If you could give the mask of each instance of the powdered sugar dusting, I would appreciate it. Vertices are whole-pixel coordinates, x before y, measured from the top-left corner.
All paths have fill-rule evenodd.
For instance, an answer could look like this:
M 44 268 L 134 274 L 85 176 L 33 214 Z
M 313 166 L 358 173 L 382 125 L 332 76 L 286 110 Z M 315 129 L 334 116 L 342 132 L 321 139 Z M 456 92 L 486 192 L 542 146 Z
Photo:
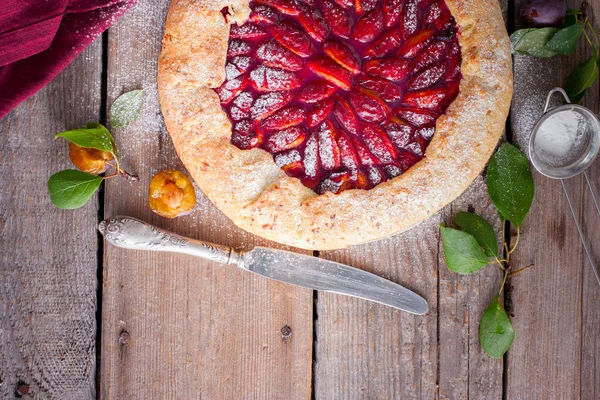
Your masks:
M 416 61 L 415 70 L 419 70 L 434 64 L 440 61 L 442 57 L 447 46 L 447 43 L 442 41 L 438 41 L 431 44 L 417 57 Z
M 284 148 L 298 139 L 302 134 L 302 130 L 296 127 L 292 127 L 281 131 L 276 132 L 269 137 L 270 146 L 276 149 Z
M 254 119 L 265 115 L 270 114 L 284 106 L 289 100 L 289 96 L 284 93 L 278 92 L 271 92 L 273 93 L 268 93 L 257 98 L 251 108 L 251 114 Z
M 244 110 L 249 110 L 254 100 L 252 94 L 248 92 L 242 92 L 233 100 L 233 104 L 238 107 Z
M 441 8 L 438 3 L 433 3 L 429 8 L 427 16 L 425 20 L 425 23 L 431 23 L 437 19 L 438 18 L 439 18 L 442 12 Z
M 300 82 L 292 72 L 277 68 L 273 68 L 262 65 L 250 72 L 250 79 L 253 83 L 255 87 L 263 89 L 265 91 L 279 91 L 292 89 L 299 86 Z
M 292 150 L 286 153 L 280 153 L 275 155 L 274 158 L 275 163 L 280 167 L 281 167 L 297 162 L 301 161 L 301 157 L 300 153 L 296 150 Z
M 252 123 L 248 120 L 243 120 L 238 122 L 234 125 L 234 129 L 244 135 L 249 135 L 252 129 Z
M 513 112 L 511 117 L 513 136 L 517 141 L 521 149 L 527 149 L 529 145 L 529 140 L 533 127 L 543 114 L 544 103 L 548 93 L 551 89 L 559 85 L 559 82 L 539 78 L 540 71 L 545 71 L 547 76 L 560 76 L 557 70 L 558 66 L 550 60 L 517 55 L 514 60 L 515 68 L 519 73 L 515 75 L 515 87 L 519 88 L 513 99 Z M 558 95 L 553 98 L 552 106 L 559 105 L 561 100 Z
M 439 65 L 436 65 L 427 69 L 415 76 L 410 84 L 411 90 L 416 90 L 423 89 L 429 87 L 433 85 L 441 79 L 444 75 L 446 71 L 446 67 L 443 63 Z
M 384 168 L 386 172 L 389 176 L 394 177 L 401 175 L 403 171 L 402 170 L 402 169 L 395 165 L 387 165 L 389 166 L 385 166 Z
M 228 56 L 232 56 L 245 55 L 249 53 L 251 49 L 251 46 L 246 41 L 239 39 L 232 39 L 229 44 L 228 52 Z
M 435 128 L 433 127 L 427 127 L 425 128 L 421 128 L 416 131 L 416 134 L 419 135 L 424 139 L 430 141 L 433 137 L 435 132 Z
M 415 154 L 419 156 L 423 156 L 423 152 L 420 145 L 418 143 L 414 142 L 406 146 L 406 150 L 407 149 L 411 151 Z
M 225 67 L 225 68 L 227 83 L 228 84 L 234 79 L 240 76 L 242 73 L 235 65 L 231 63 L 227 63 Z
M 318 160 L 317 161 L 318 145 L 317 140 L 314 134 L 309 137 L 307 141 L 305 150 L 304 155 L 304 169 L 306 176 L 311 177 L 316 177 Z
M 239 38 L 240 36 L 249 37 L 260 37 L 266 35 L 266 33 L 261 27 L 248 23 L 241 25 L 231 25 L 230 32 L 230 36 L 233 38 Z
M 256 53 L 257 57 L 267 65 L 288 69 L 294 71 L 301 69 L 304 63 L 302 59 L 280 45 L 274 40 L 270 40 L 260 45 Z
M 417 31 L 418 27 L 418 9 L 417 5 L 414 0 L 410 0 L 405 4 L 404 25 L 404 29 L 407 35 L 412 35 Z
M 377 185 L 382 182 L 383 178 L 381 174 L 377 168 L 373 166 L 370 166 L 367 171 L 369 180 L 373 185 Z
M 228 62 L 225 67 L 226 77 L 227 81 L 230 81 L 237 78 L 241 75 L 247 71 L 250 66 L 251 62 L 251 58 L 247 56 L 237 56 L 232 59 L 231 62 Z M 225 83 L 229 85 L 230 82 Z
M 419 111 L 404 110 L 397 113 L 403 119 L 415 126 L 419 127 L 423 125 L 429 124 L 435 121 L 435 117 L 428 113 Z
M 230 116 L 233 121 L 237 121 L 250 117 L 250 113 L 249 110 L 241 108 L 236 106 L 232 106 L 230 110 Z
M 220 88 L 219 93 L 219 98 L 223 101 L 227 101 L 233 97 L 235 93 L 242 83 L 242 78 L 237 77 L 237 78 L 229 80 Z M 228 64 L 228 66 L 232 66 L 237 72 L 237 70 L 232 64 Z
M 386 131 L 388 135 L 396 147 L 400 148 L 404 148 L 410 141 L 413 128 L 409 125 L 391 124 L 387 127 Z
M 340 159 L 339 158 L 339 152 L 334 154 L 334 146 L 337 147 L 337 145 L 333 139 L 333 134 L 326 123 L 322 123 L 319 127 L 318 134 L 318 142 L 319 154 L 321 163 L 323 167 L 328 170 L 333 170 L 336 166 L 336 158 Z

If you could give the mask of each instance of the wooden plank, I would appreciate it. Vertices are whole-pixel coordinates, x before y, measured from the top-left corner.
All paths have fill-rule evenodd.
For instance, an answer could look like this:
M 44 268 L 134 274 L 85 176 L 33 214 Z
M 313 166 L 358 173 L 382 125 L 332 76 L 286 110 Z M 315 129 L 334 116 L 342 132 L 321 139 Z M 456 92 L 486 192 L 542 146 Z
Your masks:
M 582 250 L 577 233 L 559 182 L 534 173 L 536 196 L 531 212 L 523 226 L 521 234 L 523 239 L 513 257 L 515 269 L 535 263 L 536 267 L 515 277 L 512 283 L 513 324 L 516 332 L 515 342 L 509 353 L 508 385 L 507 390 L 510 399 L 555 398 L 594 398 L 598 396 L 584 396 L 590 386 L 599 384 L 584 379 L 590 373 L 582 371 L 582 358 L 588 360 L 588 366 L 599 355 L 598 348 L 582 348 L 582 295 L 588 305 L 595 304 L 593 297 L 597 296 L 590 285 L 582 293 L 582 279 L 588 266 L 583 264 Z M 521 148 L 527 148 L 528 140 L 533 125 L 541 115 L 545 98 L 549 90 L 566 82 L 566 78 L 573 68 L 590 55 L 582 40 L 575 55 L 542 60 L 521 56 L 515 57 L 515 93 L 512 112 L 512 126 L 513 136 Z M 582 177 L 568 179 L 568 190 L 579 213 L 582 209 Z M 588 323 L 588 334 L 597 337 L 599 314 L 588 308 L 586 317 L 592 318 Z M 589 105 L 589 100 L 599 98 L 596 84 L 583 102 Z M 579 8 L 579 1 L 567 1 L 569 7 Z M 600 1 L 589 2 L 594 10 L 600 8 Z
M 596 399 L 600 397 L 600 352 L 600 340 L 598 340 L 598 333 L 600 325 L 600 289 L 590 266 L 585 257 L 582 257 L 583 265 L 582 300 L 582 307 L 581 358 L 581 378 L 580 399 Z M 584 190 L 582 213 L 586 216 L 583 220 L 584 229 L 593 253 L 596 264 L 600 264 L 600 219 L 594 206 L 590 193 Z M 589 170 L 590 176 L 596 195 L 600 194 L 600 165 L 597 160 Z M 598 115 L 598 96 L 594 94 L 591 101 L 587 103 Z
M 502 399 L 502 382 L 503 360 L 489 358 L 482 349 L 478 337 L 478 329 L 483 313 L 499 290 L 502 279 L 502 271 L 493 264 L 472 275 L 460 275 L 453 273 L 446 267 L 440 244 L 439 255 L 439 309 L 438 313 L 439 369 L 439 399 L 481 398 L 490 399 Z M 483 216 L 493 225 L 495 231 L 500 237 L 501 227 L 496 211 L 489 198 L 484 180 L 481 175 L 463 195 L 444 212 L 446 222 L 452 222 L 456 213 L 462 211 L 473 211 Z
M 589 264 L 583 254 L 582 311 L 581 354 L 581 378 L 580 399 L 595 399 L 600 398 L 600 340 L 597 339 L 600 326 L 600 288 Z M 584 186 L 582 214 L 583 218 L 583 227 L 597 265 L 600 265 L 600 220 L 588 189 Z M 591 182 L 597 196 L 600 196 L 600 161 L 597 160 L 588 170 Z M 600 110 L 600 91 L 593 90 L 586 98 L 584 105 L 590 108 L 597 116 Z M 600 15 L 600 7 L 598 1 L 592 9 L 594 24 L 598 32 L 598 19 Z
M 500 230 L 499 222 L 488 197 L 483 178 L 479 177 L 460 198 L 430 219 L 407 232 L 385 240 L 339 251 L 322 252 L 320 256 L 363 268 L 403 284 L 424 296 L 429 301 L 430 311 L 426 316 L 414 316 L 360 300 L 319 293 L 317 304 L 315 370 L 315 393 L 317 399 L 348 398 L 399 398 L 444 399 L 475 398 L 502 399 L 502 360 L 492 360 L 483 353 L 477 338 L 478 326 L 482 313 L 498 290 L 501 280 L 500 270 L 490 267 L 470 276 L 460 276 L 449 271 L 444 264 L 439 234 L 439 224 L 443 221 L 451 222 L 456 212 L 471 209 L 483 215 L 495 224 L 496 231 Z M 506 15 L 507 2 L 502 0 L 500 4 Z
M 95 395 L 96 339 L 97 238 L 96 227 L 98 202 L 96 196 L 81 209 L 64 211 L 52 206 L 47 191 L 47 180 L 50 175 L 62 169 L 72 168 L 65 140 L 53 140 L 54 133 L 83 126 L 90 121 L 98 121 L 100 112 L 101 60 L 101 42 L 98 38 L 68 67 L 55 80 L 0 121 L 0 276 L 0 398 L 13 398 L 19 381 L 28 384 L 32 399 L 93 399 Z
M 317 399 L 342 398 L 460 398 L 475 397 L 502 398 L 502 361 L 489 359 L 482 351 L 477 340 L 478 321 L 500 285 L 501 274 L 492 267 L 471 276 L 459 276 L 448 271 L 443 261 L 439 236 L 439 224 L 443 221 L 451 221 L 455 213 L 472 207 L 492 221 L 495 211 L 490 205 L 482 178 L 478 180 L 453 204 L 412 230 L 392 238 L 369 244 L 338 251 L 322 252 L 320 256 L 365 269 L 407 286 L 424 296 L 429 301 L 430 311 L 426 316 L 414 316 L 361 300 L 323 293 L 319 293 L 317 304 L 318 317 L 316 321 L 317 337 L 316 348 L 315 391 Z
M 312 331 L 312 292 L 270 281 L 235 269 L 185 256 L 127 251 L 108 246 L 105 250 L 102 335 L 101 399 L 145 398 L 156 399 L 310 398 L 311 389 Z M 248 248 L 258 244 L 272 244 L 237 229 L 198 191 L 198 206 L 191 215 L 168 221 L 152 214 L 147 205 L 148 182 L 155 173 L 166 168 L 184 169 L 176 156 L 160 115 L 156 89 L 156 63 L 168 4 L 167 0 L 159 2 L 142 1 L 116 23 L 109 32 L 108 94 L 110 102 L 123 91 L 142 87 L 146 89 L 143 112 L 140 121 L 126 129 L 115 130 L 124 166 L 141 176 L 141 182 L 135 183 L 115 179 L 106 187 L 105 216 L 120 214 L 131 215 L 188 236 L 217 243 Z M 127 331 L 131 337 L 128 345 L 118 344 L 121 331 Z M 280 332 L 285 325 L 292 329 L 291 337 Z
M 343 250 L 322 252 L 320 256 L 364 269 L 409 287 L 426 298 L 430 306 L 429 315 L 415 316 L 377 304 L 353 298 L 319 292 L 317 301 L 316 338 L 314 379 L 316 399 L 403 398 L 433 399 L 436 392 L 437 344 L 437 324 L 438 228 L 441 218 L 438 214 L 416 229 L 396 237 Z

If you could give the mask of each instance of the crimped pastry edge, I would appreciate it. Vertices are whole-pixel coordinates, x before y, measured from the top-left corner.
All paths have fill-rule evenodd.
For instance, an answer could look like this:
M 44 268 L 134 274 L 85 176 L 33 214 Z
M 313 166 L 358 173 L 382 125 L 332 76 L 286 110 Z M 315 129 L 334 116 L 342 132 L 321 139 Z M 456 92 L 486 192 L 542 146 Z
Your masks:
M 211 88 L 218 87 L 225 78 L 225 62 L 230 28 L 221 11 L 225 7 L 229 8 L 229 23 L 246 21 L 249 12 L 248 1 L 173 0 L 168 13 L 158 67 L 159 98 L 166 126 L 179 156 L 195 181 L 209 199 L 238 226 L 252 233 L 277 242 L 305 249 L 322 250 L 342 248 L 391 236 L 418 224 L 458 197 L 481 172 L 495 148 L 504 128 L 512 96 L 512 63 L 508 37 L 497 0 L 445 0 L 459 26 L 463 76 L 459 94 L 445 114 L 437 120 L 436 131 L 423 159 L 403 174 L 368 191 L 356 189 L 319 195 L 301 184 L 299 180 L 288 176 L 275 164 L 271 155 L 262 149 L 242 150 L 230 144 L 231 125 L 220 105 L 219 98 Z

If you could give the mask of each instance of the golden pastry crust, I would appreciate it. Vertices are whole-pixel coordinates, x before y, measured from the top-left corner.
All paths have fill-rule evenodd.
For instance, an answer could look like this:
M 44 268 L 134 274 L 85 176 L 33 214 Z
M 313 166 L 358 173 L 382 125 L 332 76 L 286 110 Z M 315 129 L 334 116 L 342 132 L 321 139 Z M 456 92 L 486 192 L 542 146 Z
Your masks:
M 167 18 L 162 51 L 159 58 L 158 83 L 160 102 L 166 125 L 179 156 L 196 182 L 210 200 L 238 226 L 248 231 L 271 240 L 300 248 L 320 250 L 341 248 L 379 239 L 396 234 L 422 221 L 459 196 L 478 175 L 489 159 L 503 131 L 512 96 L 512 64 L 508 38 L 497 0 L 445 0 L 459 26 L 462 55 L 460 94 L 437 121 L 435 134 L 425 153 L 425 157 L 406 172 L 369 190 L 356 189 L 318 195 L 295 178 L 288 177 L 274 162 L 271 154 L 261 149 L 241 150 L 230 143 L 231 125 L 213 88 L 217 87 L 225 80 L 225 62 L 230 28 L 220 10 L 229 6 L 229 22 L 244 22 L 249 14 L 248 1 L 173 0 Z

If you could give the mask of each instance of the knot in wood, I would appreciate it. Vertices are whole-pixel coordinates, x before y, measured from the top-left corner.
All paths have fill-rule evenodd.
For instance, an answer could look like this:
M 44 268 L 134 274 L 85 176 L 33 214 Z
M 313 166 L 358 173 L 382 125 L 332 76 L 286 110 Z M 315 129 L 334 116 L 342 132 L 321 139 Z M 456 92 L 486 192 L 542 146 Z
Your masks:
M 130 334 L 126 331 L 122 331 L 119 336 L 119 344 L 125 346 L 129 344 L 130 340 Z
M 282 327 L 280 331 L 283 340 L 288 340 L 292 335 L 292 330 L 290 326 L 286 325 Z

